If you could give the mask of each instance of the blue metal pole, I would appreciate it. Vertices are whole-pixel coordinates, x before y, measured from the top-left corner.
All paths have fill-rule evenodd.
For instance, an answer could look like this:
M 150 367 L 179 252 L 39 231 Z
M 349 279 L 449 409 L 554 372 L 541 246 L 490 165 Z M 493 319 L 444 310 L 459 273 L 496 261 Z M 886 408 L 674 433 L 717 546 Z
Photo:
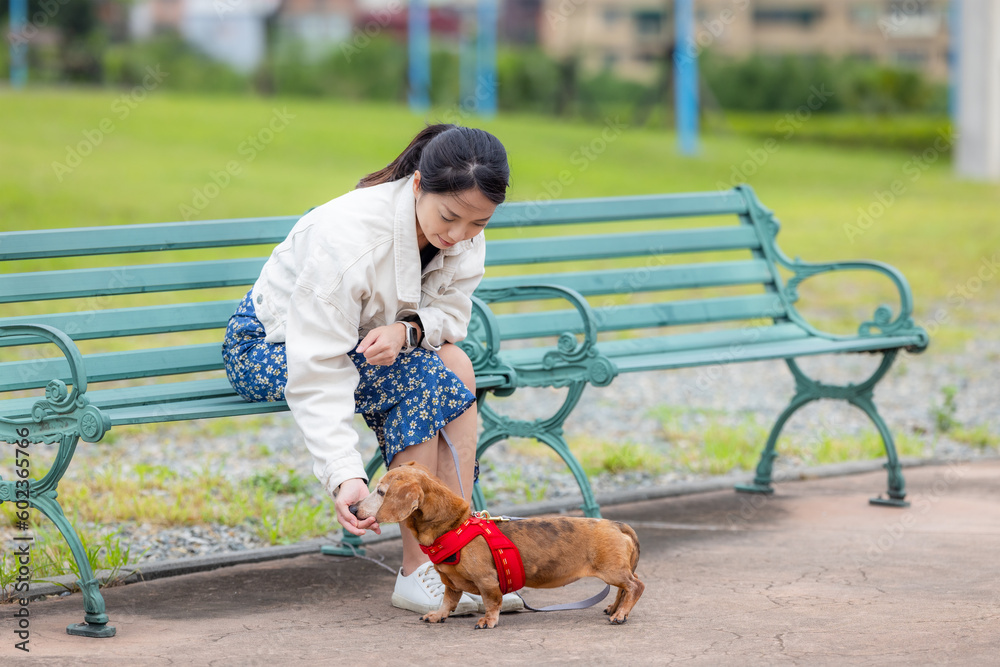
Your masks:
M 430 41 L 429 37 L 430 27 L 429 15 L 427 0 L 410 0 L 408 18 L 409 87 L 409 104 L 412 111 L 422 112 L 429 108 L 430 104 L 429 94 L 430 82 Z
M 958 123 L 960 80 L 960 50 L 961 30 L 960 26 L 962 9 L 960 0 L 951 0 L 949 4 L 948 18 L 949 30 L 949 71 L 948 75 L 949 87 L 949 95 L 948 99 L 949 113 L 953 128 L 958 128 Z
M 460 106 L 463 110 L 472 111 L 476 109 L 476 78 L 477 74 L 476 53 L 476 45 L 472 35 L 475 28 L 475 15 L 471 8 L 463 6 L 460 9 L 461 22 L 460 31 L 460 43 L 459 47 L 460 53 L 459 72 L 460 82 Z
M 480 115 L 485 116 L 494 116 L 497 111 L 497 70 L 496 63 L 497 21 L 498 15 L 497 0 L 478 0 L 477 41 L 477 63 L 476 92 L 477 108 Z
M 10 80 L 12 88 L 22 88 L 26 85 L 28 72 L 27 67 L 27 38 L 25 32 L 27 25 L 27 0 L 10 0 L 9 10 L 10 48 Z
M 680 152 L 685 155 L 695 155 L 698 151 L 698 138 L 699 126 L 698 111 L 699 107 L 697 53 L 694 37 L 694 25 L 693 0 L 677 0 L 675 6 L 675 49 L 674 56 L 676 123 Z

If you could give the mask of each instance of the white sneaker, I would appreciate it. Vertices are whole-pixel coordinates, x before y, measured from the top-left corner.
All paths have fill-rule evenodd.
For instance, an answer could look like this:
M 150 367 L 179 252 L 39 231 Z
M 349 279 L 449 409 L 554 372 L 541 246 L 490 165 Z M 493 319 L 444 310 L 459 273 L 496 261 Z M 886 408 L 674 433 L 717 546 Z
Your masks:
M 409 576 L 403 576 L 401 569 L 398 573 L 391 601 L 393 606 L 423 614 L 437 611 L 441 606 L 445 587 L 432 563 L 428 562 L 416 568 Z M 478 604 L 471 599 L 468 594 L 463 593 L 455 611 L 450 614 L 454 616 L 472 614 L 478 611 Z
M 524 603 L 522 598 L 514 592 L 506 594 L 502 596 L 501 613 L 524 610 Z M 467 594 L 469 598 L 473 600 L 477 606 L 477 611 L 484 614 L 486 610 L 481 596 L 472 594 Z

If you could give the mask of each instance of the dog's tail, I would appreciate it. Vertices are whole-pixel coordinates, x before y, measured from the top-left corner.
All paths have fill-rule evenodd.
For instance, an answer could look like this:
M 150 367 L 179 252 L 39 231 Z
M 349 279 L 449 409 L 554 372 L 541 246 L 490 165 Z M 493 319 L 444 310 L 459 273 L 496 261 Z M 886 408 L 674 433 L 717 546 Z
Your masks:
M 632 527 L 627 524 L 620 522 L 614 522 L 617 528 L 631 541 L 634 546 L 630 555 L 630 567 L 632 572 L 635 572 L 639 560 L 640 552 L 640 547 L 637 535 Z

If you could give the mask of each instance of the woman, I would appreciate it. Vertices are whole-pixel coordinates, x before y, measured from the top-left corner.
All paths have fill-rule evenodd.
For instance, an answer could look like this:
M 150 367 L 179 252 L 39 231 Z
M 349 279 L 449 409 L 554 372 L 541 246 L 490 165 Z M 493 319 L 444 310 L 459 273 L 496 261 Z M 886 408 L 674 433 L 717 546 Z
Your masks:
M 482 232 L 497 206 L 504 201 L 510 173 L 504 147 L 493 135 L 481 130 L 439 123 L 423 129 L 390 165 L 361 179 L 357 189 L 308 212 L 273 251 L 256 282 L 228 324 L 223 350 L 228 379 L 246 401 L 286 400 L 314 460 L 314 472 L 334 500 L 338 520 L 350 533 L 381 532 L 373 518 L 360 523 L 347 508 L 368 495 L 367 482 L 352 413 L 359 411 L 376 434 L 387 469 L 413 460 L 426 466 L 451 488 L 470 498 L 474 479 L 476 438 L 475 379 L 469 358 L 454 344 L 465 337 L 471 314 L 471 295 L 484 274 L 485 240 Z M 403 531 L 403 558 L 392 600 L 395 606 L 423 613 L 438 609 L 444 589 L 438 576 L 409 531 Z M 479 604 L 466 594 L 455 612 L 472 614 Z M 457 453 L 459 471 L 444 438 L 438 434 L 444 428 Z

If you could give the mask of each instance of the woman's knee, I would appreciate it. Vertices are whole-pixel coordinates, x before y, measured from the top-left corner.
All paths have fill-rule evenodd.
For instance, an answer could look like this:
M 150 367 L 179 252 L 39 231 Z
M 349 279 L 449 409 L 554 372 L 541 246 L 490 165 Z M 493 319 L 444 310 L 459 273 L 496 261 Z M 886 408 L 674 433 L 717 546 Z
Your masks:
M 413 444 L 396 453 L 389 462 L 388 469 L 393 469 L 411 462 L 420 464 L 433 471 L 437 466 L 437 444 L 432 437 L 431 440 L 419 443 Z
M 445 343 L 438 352 L 438 354 L 446 368 L 454 372 L 470 391 L 475 392 L 475 372 L 471 361 L 465 352 L 457 345 L 450 343 Z

